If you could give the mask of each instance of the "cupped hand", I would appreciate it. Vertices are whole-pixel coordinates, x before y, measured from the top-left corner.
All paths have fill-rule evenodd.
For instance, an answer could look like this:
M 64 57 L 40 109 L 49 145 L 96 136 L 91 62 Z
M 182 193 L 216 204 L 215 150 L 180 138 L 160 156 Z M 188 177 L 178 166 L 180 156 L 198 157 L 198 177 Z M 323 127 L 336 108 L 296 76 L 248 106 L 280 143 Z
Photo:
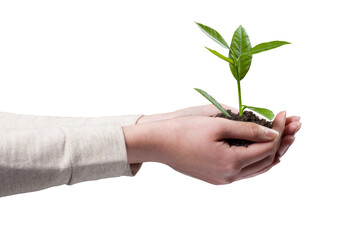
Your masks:
M 212 104 L 205 105 L 192 107 L 191 107 L 178 110 L 173 112 L 167 113 L 158 114 L 150 115 L 145 115 L 139 119 L 138 124 L 160 120 L 170 119 L 172 118 L 188 116 L 213 116 L 221 112 Z M 280 162 L 280 159 L 286 152 L 293 143 L 295 139 L 295 135 L 299 130 L 301 128 L 300 117 L 296 116 L 291 116 L 286 118 L 285 128 L 282 137 L 281 144 L 279 145 L 274 164 L 266 169 L 258 173 L 262 173 L 268 170 L 273 166 Z M 220 104 L 226 109 L 230 109 L 233 112 L 238 112 L 238 109 L 228 106 L 224 104 Z
M 253 123 L 238 122 L 220 118 L 212 118 L 200 116 L 184 116 L 165 120 L 155 121 L 137 125 L 123 127 L 126 143 L 129 163 L 138 163 L 151 161 L 163 163 L 184 174 L 215 184 L 225 184 L 251 176 L 265 170 L 274 164 L 277 151 L 282 141 L 282 136 L 285 129 L 286 117 L 283 111 L 275 117 L 273 130 Z M 242 147 L 230 146 L 224 139 L 235 138 L 248 140 L 256 142 L 247 147 Z

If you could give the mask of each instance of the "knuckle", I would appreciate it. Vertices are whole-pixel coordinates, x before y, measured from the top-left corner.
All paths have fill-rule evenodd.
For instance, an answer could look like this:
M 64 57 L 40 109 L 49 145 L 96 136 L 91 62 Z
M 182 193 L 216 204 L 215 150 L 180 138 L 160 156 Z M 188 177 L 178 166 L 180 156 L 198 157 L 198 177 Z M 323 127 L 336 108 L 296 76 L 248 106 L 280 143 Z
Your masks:
M 227 157 L 229 162 L 232 162 L 234 168 L 236 168 L 236 171 L 239 171 L 246 166 L 245 163 L 244 159 L 242 155 L 243 151 L 243 149 L 237 149 L 239 148 L 233 150 Z
M 223 134 L 225 130 L 226 130 L 224 126 L 221 122 L 217 121 L 216 124 L 212 125 L 213 131 L 217 134 Z
M 230 164 L 228 164 L 224 169 L 225 176 L 232 176 L 236 174 L 238 172 L 236 164 L 232 163 Z
M 216 180 L 222 184 L 228 184 L 234 182 L 239 171 L 238 168 L 237 164 L 232 161 L 227 161 L 227 163 L 222 165 L 219 172 L 219 178 Z
M 213 135 L 214 133 L 216 136 L 223 135 L 224 131 L 226 130 L 224 126 L 221 121 L 218 121 L 220 120 L 215 118 L 214 121 L 213 120 L 209 126 L 210 129 Z
M 235 161 L 231 156 L 227 155 L 224 155 L 219 158 L 221 159 L 220 162 L 221 166 L 220 167 L 221 171 L 225 174 L 228 175 L 235 174 L 233 173 L 237 172 L 238 166 Z
M 220 180 L 216 180 L 212 182 L 211 183 L 211 184 L 219 186 L 220 185 L 224 185 L 224 183 Z
M 236 177 L 234 176 L 228 176 L 230 177 L 226 177 L 224 180 L 224 184 L 230 184 L 234 182 L 235 180 L 236 182 Z
M 235 181 L 235 178 L 233 177 L 222 177 L 218 179 L 217 179 L 214 184 L 217 185 L 223 185 L 230 184 Z
M 255 138 L 261 137 L 260 136 L 261 134 L 260 129 L 258 125 L 254 123 L 250 123 L 249 126 L 249 131 L 251 136 Z
M 239 171 L 246 167 L 246 162 L 244 160 L 246 159 L 241 158 L 240 158 L 236 159 L 236 161 L 237 167 Z
M 240 163 L 239 161 L 237 165 L 239 170 L 240 171 L 246 167 L 247 166 L 244 161 L 240 161 Z
M 220 153 L 216 156 L 217 160 L 216 167 L 216 175 L 213 179 L 215 185 L 220 185 L 229 184 L 235 181 L 237 176 L 241 170 L 238 159 L 234 153 L 233 155 L 231 151 L 226 153 L 222 152 Z

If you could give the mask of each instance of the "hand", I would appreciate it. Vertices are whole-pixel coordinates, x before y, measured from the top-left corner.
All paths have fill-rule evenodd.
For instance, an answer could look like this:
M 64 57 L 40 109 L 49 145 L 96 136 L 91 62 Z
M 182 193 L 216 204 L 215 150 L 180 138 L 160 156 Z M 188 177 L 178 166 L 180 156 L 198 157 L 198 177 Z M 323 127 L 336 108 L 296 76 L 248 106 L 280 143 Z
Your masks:
M 139 119 L 138 124 L 160 120 L 169 119 L 177 117 L 188 116 L 209 116 L 217 114 L 221 112 L 212 104 L 207 104 L 209 105 L 198 106 L 181 109 L 173 112 L 151 115 L 145 115 Z M 268 170 L 273 166 L 280 162 L 280 159 L 286 152 L 293 143 L 295 139 L 294 135 L 298 132 L 301 127 L 300 117 L 296 116 L 291 116 L 286 119 L 286 124 L 285 129 L 283 134 L 283 138 L 279 147 L 274 164 L 266 170 Z M 220 104 L 226 109 L 230 109 L 234 112 L 238 112 L 238 109 L 230 107 L 224 104 Z
M 291 116 L 286 119 L 286 125 L 281 144 L 277 153 L 278 153 L 275 166 L 279 162 L 280 158 L 285 154 L 288 149 L 293 143 L 295 139 L 294 135 L 298 132 L 301 127 L 300 117 L 296 116 Z M 186 116 L 209 116 L 217 114 L 221 112 L 212 104 L 207 104 L 209 105 L 198 106 L 187 108 L 181 109 L 174 112 L 169 115 L 165 115 L 169 117 Z M 230 107 L 224 104 L 220 104 L 226 109 L 230 109 L 233 112 L 237 113 L 238 109 Z
M 264 170 L 273 164 L 278 148 L 281 142 L 281 137 L 285 129 L 286 117 L 284 112 L 278 114 L 274 121 L 274 130 L 252 123 L 238 122 L 220 118 L 212 118 L 200 116 L 191 116 L 177 117 L 170 119 L 151 122 L 144 124 L 123 127 L 127 150 L 129 164 L 152 161 L 166 164 L 180 172 L 213 184 L 224 184 L 245 178 Z M 225 140 L 229 138 L 239 138 L 256 142 L 246 148 L 244 147 L 230 147 Z
M 191 107 L 178 110 L 173 112 L 156 114 L 150 115 L 145 115 L 140 118 L 137 122 L 137 124 L 139 124 L 161 120 L 169 119 L 177 117 L 190 116 L 209 116 L 217 114 L 221 112 L 214 106 L 215 105 L 209 104 L 207 105 L 206 105 Z M 226 109 L 230 109 L 234 112 L 238 112 L 238 110 L 236 109 L 223 104 L 220 104 Z

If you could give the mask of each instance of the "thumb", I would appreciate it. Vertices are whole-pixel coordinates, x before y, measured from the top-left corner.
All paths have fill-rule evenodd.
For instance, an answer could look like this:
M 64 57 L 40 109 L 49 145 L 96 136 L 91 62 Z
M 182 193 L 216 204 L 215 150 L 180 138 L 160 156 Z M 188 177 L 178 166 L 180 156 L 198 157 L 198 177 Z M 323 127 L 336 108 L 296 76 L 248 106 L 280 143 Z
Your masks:
M 283 112 L 278 113 L 273 121 L 273 125 L 272 123 L 273 128 L 271 128 L 277 131 L 282 134 L 285 128 L 286 120 L 286 111 L 281 111 Z
M 274 140 L 278 135 L 279 137 L 279 132 L 273 129 L 268 128 L 251 122 L 243 122 L 224 119 L 221 119 L 223 126 L 221 135 L 221 139 L 240 139 L 247 140 L 255 142 L 263 142 L 270 141 Z

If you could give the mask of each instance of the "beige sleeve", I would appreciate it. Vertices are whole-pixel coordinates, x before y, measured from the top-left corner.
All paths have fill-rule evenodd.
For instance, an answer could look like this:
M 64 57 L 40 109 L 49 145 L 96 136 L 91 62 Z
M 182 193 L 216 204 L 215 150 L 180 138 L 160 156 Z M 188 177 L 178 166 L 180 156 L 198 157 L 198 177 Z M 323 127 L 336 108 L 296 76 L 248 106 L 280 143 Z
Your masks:
M 142 115 L 121 116 L 90 118 L 53 117 L 24 115 L 9 113 L 0 113 L 0 197 L 15 194 L 40 190 L 50 187 L 65 184 L 74 184 L 79 182 L 119 176 L 134 176 L 141 165 L 129 165 L 127 162 L 126 147 L 122 130 L 122 126 L 135 124 Z

